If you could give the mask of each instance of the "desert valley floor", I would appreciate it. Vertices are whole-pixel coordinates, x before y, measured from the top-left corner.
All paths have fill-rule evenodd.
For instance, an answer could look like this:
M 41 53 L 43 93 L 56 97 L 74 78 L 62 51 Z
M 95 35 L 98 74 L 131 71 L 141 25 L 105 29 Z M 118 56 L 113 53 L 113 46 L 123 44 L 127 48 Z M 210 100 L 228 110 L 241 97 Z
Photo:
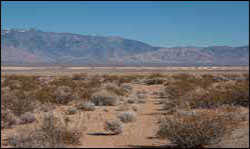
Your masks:
M 35 132 L 40 128 L 45 114 L 52 113 L 56 117 L 63 120 L 65 125 L 69 131 L 72 129 L 82 133 L 78 139 L 78 143 L 66 142 L 61 141 L 57 144 L 53 143 L 49 144 L 44 144 L 38 141 L 40 146 L 58 147 L 95 148 L 100 147 L 115 148 L 119 148 L 176 147 L 172 140 L 179 140 L 169 134 L 162 139 L 158 136 L 160 127 L 160 119 L 166 117 L 178 119 L 190 117 L 190 113 L 196 113 L 191 116 L 202 116 L 212 121 L 214 117 L 221 119 L 227 131 L 220 136 L 220 141 L 216 143 L 206 143 L 197 144 L 190 147 L 249 147 L 249 91 L 246 94 L 247 82 L 249 87 L 249 67 L 176 67 L 160 68 L 144 67 L 138 68 L 130 67 L 126 68 L 120 67 L 119 68 L 107 67 L 100 68 L 94 67 L 69 67 L 65 68 L 59 67 L 1 67 L 1 90 L 3 94 L 1 98 L 2 103 L 1 107 L 5 107 L 1 110 L 1 147 L 38 147 L 32 141 L 28 142 L 20 137 L 27 138 L 32 137 L 27 134 L 20 134 L 26 132 L 36 138 Z M 39 98 L 30 110 L 22 109 L 18 111 L 7 103 L 10 97 L 17 98 L 27 96 Z M 108 129 L 104 128 L 104 123 L 108 121 L 120 119 L 119 115 L 126 112 L 132 114 L 136 119 L 130 122 L 122 122 L 122 133 L 112 133 L 112 129 Z M 223 95 L 215 102 L 204 102 L 194 101 L 193 98 L 203 97 L 207 94 L 206 90 Z M 41 101 L 38 95 L 41 95 L 49 99 L 50 95 L 39 94 L 42 89 L 47 87 L 49 89 L 53 88 L 50 93 L 54 94 L 54 90 L 58 91 L 53 97 L 61 97 L 60 101 Z M 115 104 L 111 103 L 108 106 L 99 101 L 97 102 L 89 100 L 95 97 L 104 97 L 117 98 Z M 243 100 L 235 102 L 236 95 L 227 88 L 238 88 L 240 93 L 236 96 Z M 82 103 L 93 102 L 95 108 L 89 111 L 87 106 L 79 107 Z M 180 99 L 181 102 L 176 103 L 172 98 L 172 92 L 177 93 L 174 97 Z M 24 118 L 26 113 L 33 114 L 34 120 Z M 13 101 L 14 106 L 32 105 L 25 103 L 25 104 Z M 10 118 L 2 114 L 10 111 L 13 116 Z M 191 144 L 181 143 L 177 146 L 186 147 Z M 175 121 L 177 123 L 189 126 L 190 125 L 182 121 Z M 183 106 L 183 99 L 188 102 L 189 107 Z M 199 130 L 199 128 L 191 128 L 191 126 L 189 131 Z M 27 87 L 27 82 L 36 84 Z M 19 95 L 18 91 L 22 91 L 24 96 Z M 231 97 L 230 102 L 223 99 Z M 224 93 L 232 95 L 234 97 L 224 95 Z M 69 95 L 68 92 L 74 94 L 75 96 Z M 90 98 L 88 99 L 79 99 L 84 97 Z M 79 86 L 83 88 L 78 91 Z M 45 107 L 48 104 L 51 108 Z M 97 86 L 95 81 L 99 81 Z M 218 122 L 218 126 L 223 124 Z M 175 129 L 185 129 L 177 127 Z M 183 137 L 186 135 L 178 134 Z M 92 93 L 88 94 L 84 91 Z M 198 137 L 194 135 L 193 138 Z

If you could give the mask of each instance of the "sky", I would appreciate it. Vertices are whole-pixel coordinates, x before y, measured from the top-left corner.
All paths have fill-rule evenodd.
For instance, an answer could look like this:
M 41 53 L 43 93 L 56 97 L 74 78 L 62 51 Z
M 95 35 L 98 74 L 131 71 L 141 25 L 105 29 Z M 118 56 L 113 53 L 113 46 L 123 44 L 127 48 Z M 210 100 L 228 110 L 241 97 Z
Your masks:
M 147 43 L 154 46 L 168 47 L 181 46 L 218 46 L 222 45 L 237 46 L 249 45 L 249 1 L 243 1 L 239 2 L 235 1 L 189 1 L 185 2 L 163 1 L 104 1 L 72 1 L 35 1 L 31 2 L 25 1 L 5 1 L 1 3 L 1 25 L 2 29 L 19 28 L 33 28 L 44 31 L 57 32 L 67 32 L 80 34 L 98 36 L 116 36 L 136 40 Z

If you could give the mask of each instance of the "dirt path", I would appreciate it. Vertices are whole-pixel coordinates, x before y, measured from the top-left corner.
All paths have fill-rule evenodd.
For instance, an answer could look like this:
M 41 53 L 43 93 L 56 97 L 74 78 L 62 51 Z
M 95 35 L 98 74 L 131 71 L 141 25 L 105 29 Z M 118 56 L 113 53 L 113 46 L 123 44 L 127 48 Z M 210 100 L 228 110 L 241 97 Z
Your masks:
M 152 93 L 160 88 L 160 86 L 154 85 L 150 86 L 138 85 L 134 85 L 133 88 L 134 92 L 142 91 L 146 91 L 148 96 L 148 101 L 144 104 L 138 104 L 138 110 L 136 113 L 137 117 L 137 121 L 129 124 L 124 124 L 124 130 L 122 134 L 118 135 L 111 135 L 107 132 L 103 130 L 103 124 L 105 120 L 111 119 L 115 119 L 118 112 L 115 109 L 115 107 L 107 108 L 102 107 L 96 111 L 89 113 L 83 113 L 87 115 L 83 116 L 89 118 L 83 121 L 85 121 L 88 128 L 85 135 L 82 140 L 82 146 L 75 146 L 73 147 L 91 148 L 102 147 L 113 148 L 136 147 L 157 147 L 162 146 L 168 143 L 168 142 L 156 139 L 155 138 L 157 127 L 156 123 L 160 115 L 159 110 L 160 107 L 156 104 L 156 99 L 153 98 Z M 103 113 L 104 109 L 110 110 L 108 112 L 104 112 Z

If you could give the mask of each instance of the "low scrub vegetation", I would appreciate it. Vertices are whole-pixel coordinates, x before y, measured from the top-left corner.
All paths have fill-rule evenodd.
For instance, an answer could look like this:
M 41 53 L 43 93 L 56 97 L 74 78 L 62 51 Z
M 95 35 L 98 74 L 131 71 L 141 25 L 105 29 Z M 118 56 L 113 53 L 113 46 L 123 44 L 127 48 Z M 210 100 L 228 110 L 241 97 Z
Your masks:
M 198 114 L 193 114 L 189 115 L 187 114 L 185 115 L 180 115 L 172 117 L 167 117 L 164 119 L 160 121 L 160 125 L 159 130 L 157 133 L 158 137 L 165 139 L 169 139 L 172 143 L 177 145 L 179 147 L 191 148 L 198 147 L 203 147 L 219 139 L 224 134 L 226 130 L 225 125 L 222 120 L 221 117 L 214 115 L 213 116 Z
M 110 131 L 115 135 L 121 134 L 123 132 L 123 128 L 121 122 L 120 122 L 116 120 L 111 120 L 113 121 L 106 121 L 104 124 L 104 128 L 106 131 Z
M 128 123 L 136 121 L 136 117 L 134 112 L 123 112 L 119 114 L 118 117 L 119 120 L 125 123 Z
M 40 126 L 35 128 L 31 130 L 32 129 L 23 130 L 16 135 L 12 136 L 7 139 L 9 144 L 16 148 L 54 148 L 65 147 L 70 144 L 72 145 L 80 143 L 80 139 L 82 135 L 82 130 L 75 127 L 71 128 L 57 118 L 55 117 L 51 114 L 44 116 L 44 119 L 40 125 Z

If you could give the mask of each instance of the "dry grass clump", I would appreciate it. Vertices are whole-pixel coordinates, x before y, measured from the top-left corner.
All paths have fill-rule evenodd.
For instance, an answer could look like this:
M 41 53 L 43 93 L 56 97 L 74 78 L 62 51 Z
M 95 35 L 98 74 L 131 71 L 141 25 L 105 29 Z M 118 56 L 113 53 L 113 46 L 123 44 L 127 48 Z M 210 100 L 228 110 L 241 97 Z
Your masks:
M 130 83 L 137 79 L 139 77 L 136 75 L 120 75 L 122 76 L 114 75 L 103 75 L 102 78 L 103 78 L 103 82 L 106 83 L 114 83 L 118 85 L 119 86 L 124 83 Z
M 222 105 L 232 105 L 249 106 L 249 81 L 247 81 L 247 76 L 246 79 L 242 79 L 234 81 L 230 80 L 225 82 L 219 81 L 217 77 L 210 75 L 203 75 L 199 77 L 190 76 L 190 75 L 181 74 L 173 77 L 179 80 L 177 80 L 168 85 L 164 90 L 165 97 L 169 100 L 165 105 L 165 109 L 169 109 L 172 107 L 174 108 L 178 106 L 187 106 L 193 108 L 215 108 Z
M 6 77 L 3 83 L 2 82 L 2 87 L 8 86 L 11 90 L 18 89 L 24 91 L 29 91 L 37 89 L 39 84 L 38 79 L 38 77 L 34 76 L 22 76 L 12 75 L 8 75 L 10 76 L 6 76 Z
M 73 79 L 69 77 L 59 77 L 61 78 L 56 78 L 52 81 L 51 81 L 49 85 L 57 87 L 60 86 L 67 86 L 71 88 L 72 89 L 76 89 L 77 85 L 75 81 L 71 80 Z
M 36 121 L 36 118 L 34 114 L 30 112 L 26 112 L 28 113 L 25 113 L 20 116 L 21 124 L 25 124 L 32 123 Z
M 69 107 L 67 110 L 66 114 L 69 115 L 73 115 L 77 113 L 77 109 L 74 107 Z
M 79 74 L 75 74 L 72 76 L 72 80 L 85 80 L 87 78 L 87 74 L 81 73 Z
M 128 93 L 126 89 L 119 87 L 113 84 L 108 84 L 107 86 L 106 84 L 106 89 L 111 92 L 119 96 L 126 96 Z
M 183 75 L 179 74 L 181 75 L 173 76 L 174 78 L 177 77 L 177 80 L 168 85 L 165 89 L 165 91 L 169 96 L 169 98 L 174 99 L 176 99 L 182 96 L 198 87 L 200 87 L 206 89 L 210 87 L 213 83 L 218 82 L 218 81 L 214 76 L 208 75 L 204 75 L 200 78 L 195 77 L 193 76 L 182 74 Z
M 249 106 L 249 82 L 247 81 L 243 81 L 245 82 L 240 81 L 235 84 L 229 84 L 226 88 L 225 90 L 210 89 L 202 94 L 201 95 L 191 96 L 192 97 L 188 96 L 184 100 L 188 101 L 189 104 L 191 108 L 210 108 L 217 107 L 221 105 L 227 104 L 228 105 L 234 105 L 245 106 L 245 107 Z
M 1 111 L 1 129 L 11 128 L 13 125 L 16 125 L 20 123 L 20 122 L 19 118 L 15 115 L 9 110 L 7 108 L 7 110 L 2 108 Z
M 123 132 L 123 128 L 121 122 L 120 122 L 116 120 L 111 120 L 113 121 L 106 121 L 104 124 L 104 128 L 106 131 L 110 131 L 114 133 L 114 135 L 117 135 L 122 133 Z
M 117 105 L 118 101 L 118 97 L 105 90 L 102 90 L 98 92 L 93 94 L 93 96 L 91 98 L 91 102 L 92 102 L 97 106 L 113 106 Z
M 78 144 L 80 143 L 80 139 L 82 135 L 82 130 L 75 127 L 71 128 L 66 124 L 61 121 L 57 118 L 52 115 L 54 114 L 50 114 L 45 116 L 43 121 L 40 126 L 32 130 L 28 129 L 26 129 L 18 133 L 18 135 L 11 136 L 11 137 L 6 140 L 8 140 L 8 144 L 16 148 L 51 148 L 64 147 L 69 144 L 73 145 Z
M 69 103 L 71 101 L 76 100 L 76 96 L 73 91 L 72 89 L 67 86 L 50 87 L 46 86 L 40 89 L 35 92 L 34 93 L 35 99 L 44 104 L 46 103 L 61 104 L 65 105 Z
M 214 115 L 212 116 L 200 114 L 187 114 L 183 115 L 180 115 L 172 117 L 167 117 L 164 119 L 160 121 L 159 131 L 157 132 L 157 136 L 164 139 L 169 139 L 172 143 L 177 145 L 179 147 L 193 148 L 196 147 L 204 147 L 204 145 L 207 145 L 214 141 L 219 139 L 226 131 L 225 124 L 222 120 L 221 117 Z
M 80 103 L 77 107 L 79 109 L 85 111 L 94 111 L 95 109 L 95 105 L 91 102 L 84 102 Z
M 158 78 L 150 78 L 148 79 L 147 79 L 143 82 L 147 85 L 153 85 L 162 84 L 166 81 L 164 79 Z
M 130 112 L 126 111 L 127 112 L 123 112 L 118 115 L 118 119 L 123 122 L 126 123 L 128 123 L 136 121 L 136 116 L 134 112 Z
M 232 131 L 230 134 L 227 134 L 222 137 L 221 141 L 215 143 L 209 146 L 209 148 L 249 148 L 249 127 L 245 127 L 243 128 L 237 128 L 233 130 Z
M 52 93 L 53 98 L 53 102 L 59 104 L 66 104 L 75 99 L 77 98 L 73 95 L 73 93 L 72 89 L 66 86 L 60 86 L 56 88 L 55 88 Z
M 27 112 L 32 112 L 37 106 L 36 102 L 35 101 L 33 96 L 28 93 L 19 91 L 3 91 L 1 95 L 1 108 L 3 109 L 7 109 L 11 111 L 14 115 L 19 116 Z

